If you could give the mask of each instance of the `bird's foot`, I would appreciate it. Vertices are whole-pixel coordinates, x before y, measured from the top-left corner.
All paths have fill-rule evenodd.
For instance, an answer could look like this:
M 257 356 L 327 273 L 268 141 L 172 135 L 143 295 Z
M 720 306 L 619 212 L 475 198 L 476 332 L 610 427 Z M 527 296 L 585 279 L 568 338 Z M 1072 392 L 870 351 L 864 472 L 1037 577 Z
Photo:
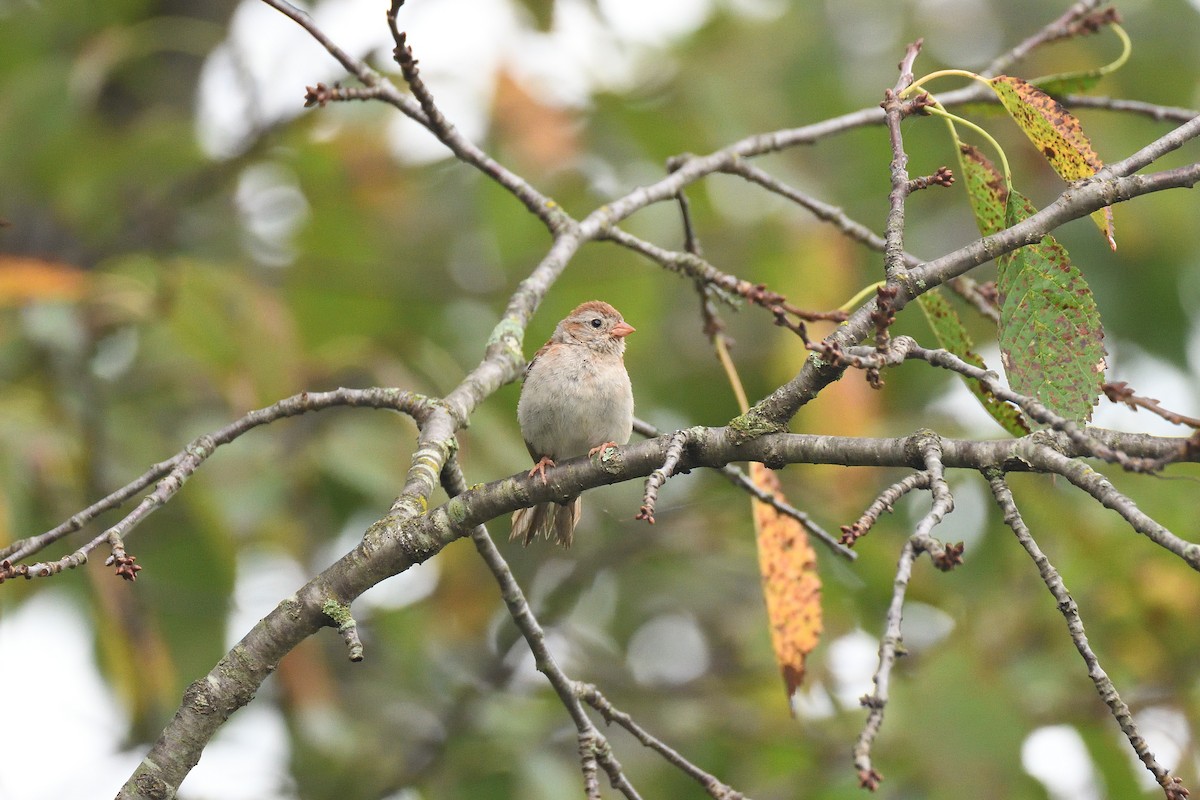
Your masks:
M 556 466 L 555 462 L 547 456 L 543 456 L 528 473 L 529 478 L 540 473 L 544 485 L 548 482 L 545 472 L 546 468 Z

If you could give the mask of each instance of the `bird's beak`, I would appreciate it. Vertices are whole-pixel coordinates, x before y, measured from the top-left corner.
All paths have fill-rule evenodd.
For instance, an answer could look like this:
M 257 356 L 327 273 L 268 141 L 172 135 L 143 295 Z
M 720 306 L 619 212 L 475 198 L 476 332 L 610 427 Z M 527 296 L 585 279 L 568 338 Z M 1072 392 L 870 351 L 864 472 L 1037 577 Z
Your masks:
M 623 321 L 621 321 L 614 326 L 610 332 L 613 337 L 620 339 L 625 337 L 637 330 L 634 327 Z

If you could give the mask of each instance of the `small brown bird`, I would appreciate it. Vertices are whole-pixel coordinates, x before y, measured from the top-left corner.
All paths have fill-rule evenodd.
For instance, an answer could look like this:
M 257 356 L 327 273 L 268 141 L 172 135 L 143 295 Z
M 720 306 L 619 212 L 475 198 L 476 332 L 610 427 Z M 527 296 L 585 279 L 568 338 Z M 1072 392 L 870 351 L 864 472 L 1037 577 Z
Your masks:
M 545 470 L 557 461 L 598 452 L 607 446 L 627 443 L 632 432 L 633 398 L 629 377 L 623 362 L 626 336 L 635 331 L 609 303 L 591 300 L 580 305 L 559 323 L 549 341 L 538 351 L 527 366 L 518 408 L 518 421 L 529 452 L 536 463 L 529 475 L 540 474 L 546 482 Z M 511 540 L 523 540 L 526 546 L 540 534 L 548 538 L 553 534 L 558 543 L 569 548 L 581 511 L 581 498 L 577 496 L 561 503 L 551 502 L 513 513 Z

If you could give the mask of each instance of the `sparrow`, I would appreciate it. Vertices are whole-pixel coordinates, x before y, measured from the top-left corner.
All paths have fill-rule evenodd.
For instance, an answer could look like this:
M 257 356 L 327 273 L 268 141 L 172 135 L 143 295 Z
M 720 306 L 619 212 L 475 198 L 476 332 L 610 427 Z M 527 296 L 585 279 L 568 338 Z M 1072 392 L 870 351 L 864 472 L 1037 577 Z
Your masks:
M 626 337 L 635 331 L 610 304 L 594 300 L 581 304 L 557 325 L 552 336 L 527 365 L 518 407 L 518 419 L 522 435 L 535 466 L 528 473 L 531 478 L 538 473 L 546 483 L 545 469 L 558 461 L 586 454 L 592 456 L 608 447 L 627 443 L 632 433 L 633 399 L 630 380 L 623 361 Z M 581 498 L 577 496 L 558 502 L 550 502 L 514 512 L 510 540 L 522 540 L 526 546 L 541 534 L 568 548 L 581 514 Z

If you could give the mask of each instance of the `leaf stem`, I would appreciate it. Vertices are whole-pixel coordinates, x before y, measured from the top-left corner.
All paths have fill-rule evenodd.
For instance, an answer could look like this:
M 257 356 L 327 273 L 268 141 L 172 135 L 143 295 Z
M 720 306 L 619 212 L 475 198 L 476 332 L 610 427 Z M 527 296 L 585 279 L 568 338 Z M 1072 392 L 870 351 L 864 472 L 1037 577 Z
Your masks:
M 739 406 L 740 413 L 744 414 L 749 410 L 748 399 L 736 368 L 729 353 L 726 343 L 726 337 L 719 335 L 714 337 L 713 342 L 718 358 L 726 374 Z
M 1085 72 L 1064 72 L 1040 77 L 1029 82 L 1039 86 L 1053 82 L 1069 80 L 1076 77 L 1094 76 L 1098 79 L 1119 69 L 1128 61 L 1132 51 L 1132 43 L 1128 34 L 1119 24 L 1113 23 L 1109 26 L 1122 42 L 1122 52 L 1117 58 L 1108 64 Z
M 988 83 L 988 79 L 975 73 L 966 70 L 956 69 L 944 69 L 927 74 L 916 80 L 899 94 L 901 99 L 914 95 L 919 88 L 924 84 L 932 80 L 943 77 L 961 77 L 986 83 Z
M 943 118 L 947 123 L 956 142 L 960 142 L 956 132 L 955 124 L 959 124 L 972 130 L 984 138 L 996 151 L 1001 163 L 1006 185 L 1011 189 L 1012 184 L 1010 168 L 1004 150 L 1000 145 L 985 129 L 966 119 L 948 112 L 938 104 L 928 107 L 927 111 L 932 114 Z
M 865 299 L 869 295 L 875 294 L 880 286 L 884 286 L 887 281 L 880 281 L 868 285 L 858 292 L 845 303 L 836 310 L 848 313 L 854 311 Z

